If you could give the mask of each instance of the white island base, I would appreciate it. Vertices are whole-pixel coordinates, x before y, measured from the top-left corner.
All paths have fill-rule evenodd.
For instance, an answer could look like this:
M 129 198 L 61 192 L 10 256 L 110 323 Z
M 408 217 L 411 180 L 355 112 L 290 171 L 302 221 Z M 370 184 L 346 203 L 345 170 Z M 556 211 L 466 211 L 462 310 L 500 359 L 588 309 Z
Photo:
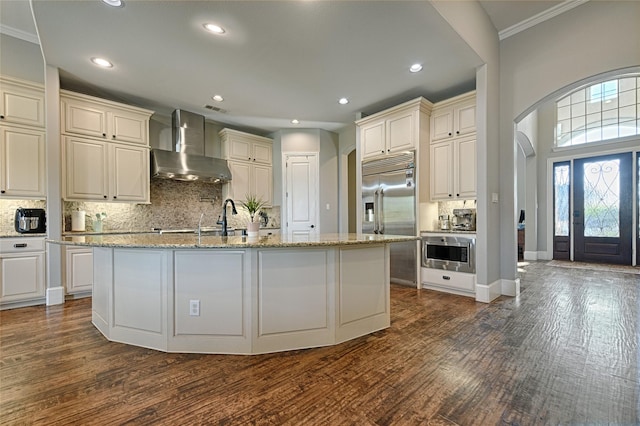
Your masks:
M 388 327 L 390 323 L 389 277 L 389 244 L 363 244 L 363 245 L 268 248 L 175 249 L 159 248 L 93 247 L 94 274 L 92 322 L 108 340 L 164 351 L 221 354 L 255 354 L 333 345 Z

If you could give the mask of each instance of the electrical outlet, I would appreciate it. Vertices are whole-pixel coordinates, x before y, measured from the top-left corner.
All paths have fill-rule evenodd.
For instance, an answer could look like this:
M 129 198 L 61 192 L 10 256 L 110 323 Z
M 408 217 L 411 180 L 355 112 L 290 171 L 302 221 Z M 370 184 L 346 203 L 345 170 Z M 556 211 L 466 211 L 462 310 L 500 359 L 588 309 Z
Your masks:
M 190 316 L 199 316 L 200 314 L 200 301 L 198 300 L 190 300 L 189 308 L 189 312 Z

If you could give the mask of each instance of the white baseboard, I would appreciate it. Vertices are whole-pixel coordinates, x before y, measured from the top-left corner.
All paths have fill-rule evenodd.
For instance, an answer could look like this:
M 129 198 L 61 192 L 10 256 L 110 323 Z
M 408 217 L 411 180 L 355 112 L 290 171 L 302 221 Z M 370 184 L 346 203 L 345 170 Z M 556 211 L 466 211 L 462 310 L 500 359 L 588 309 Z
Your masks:
M 476 301 L 485 303 L 489 303 L 501 295 L 502 286 L 501 284 L 501 280 L 497 280 L 492 283 L 488 285 L 476 284 Z
M 536 251 L 525 251 L 524 254 L 524 260 L 529 260 L 534 261 L 538 260 L 538 252 Z
M 47 288 L 46 291 L 46 306 L 53 305 L 64 304 L 64 287 L 60 286 L 59 287 Z
M 502 294 L 507 296 L 516 297 L 520 295 L 520 279 L 516 278 L 515 280 L 504 280 L 506 279 L 501 280 L 501 286 Z
M 553 258 L 553 254 L 552 252 L 542 251 L 538 251 L 537 254 L 537 260 L 552 260 Z

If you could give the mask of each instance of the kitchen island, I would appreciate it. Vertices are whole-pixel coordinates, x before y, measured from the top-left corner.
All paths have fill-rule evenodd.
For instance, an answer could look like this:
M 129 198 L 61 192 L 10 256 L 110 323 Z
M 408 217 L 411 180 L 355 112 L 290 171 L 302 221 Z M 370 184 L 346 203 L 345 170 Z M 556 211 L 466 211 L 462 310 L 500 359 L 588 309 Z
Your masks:
M 55 244 L 89 246 L 93 248 L 94 275 L 92 309 L 92 322 L 108 340 L 165 351 L 226 354 L 255 354 L 334 345 L 390 326 L 389 275 L 389 244 L 418 239 L 404 236 L 341 234 L 322 234 L 316 237 L 298 237 L 277 234 L 258 238 L 201 236 L 190 234 L 148 234 L 77 236 L 47 241 Z

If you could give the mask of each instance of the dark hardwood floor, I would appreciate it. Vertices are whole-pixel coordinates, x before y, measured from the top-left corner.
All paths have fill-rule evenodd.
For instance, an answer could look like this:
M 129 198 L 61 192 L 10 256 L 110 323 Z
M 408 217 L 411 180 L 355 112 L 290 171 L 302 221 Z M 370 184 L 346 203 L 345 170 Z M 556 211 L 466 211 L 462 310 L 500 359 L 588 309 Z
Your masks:
M 106 341 L 90 322 L 90 299 L 71 301 L 62 306 L 24 308 L 0 312 L 0 424 L 86 425 L 141 424 L 195 425 L 199 424 L 376 425 L 428 424 L 437 425 L 634 424 L 640 423 L 639 357 L 640 275 L 567 269 L 533 262 L 522 270 L 522 292 L 519 298 L 502 297 L 487 306 L 467 298 L 429 291 L 392 286 L 392 328 L 338 346 L 257 356 L 230 356 L 163 353 Z

